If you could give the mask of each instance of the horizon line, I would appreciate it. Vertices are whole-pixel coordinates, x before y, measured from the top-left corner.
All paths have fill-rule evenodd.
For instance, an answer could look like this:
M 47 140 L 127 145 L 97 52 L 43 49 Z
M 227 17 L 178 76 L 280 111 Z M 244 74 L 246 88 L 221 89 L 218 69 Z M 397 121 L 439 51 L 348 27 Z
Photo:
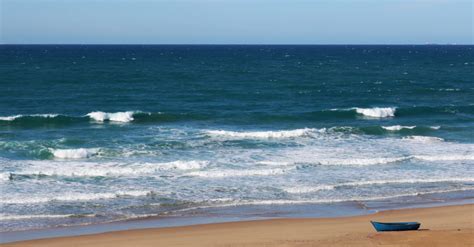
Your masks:
M 432 46 L 470 46 L 474 45 L 474 43 L 357 43 L 353 44 L 349 43 L 307 43 L 296 44 L 288 43 L 255 43 L 253 44 L 235 43 L 174 43 L 176 44 L 171 43 L 0 43 L 0 46 L 27 45 L 60 45 L 64 46 L 71 45 L 94 45 L 98 46 L 103 45 L 120 45 L 124 46 L 128 45 L 133 46 L 155 46 L 159 45 L 168 46 L 366 46 L 364 45 L 383 46 L 385 45 L 390 46 Z

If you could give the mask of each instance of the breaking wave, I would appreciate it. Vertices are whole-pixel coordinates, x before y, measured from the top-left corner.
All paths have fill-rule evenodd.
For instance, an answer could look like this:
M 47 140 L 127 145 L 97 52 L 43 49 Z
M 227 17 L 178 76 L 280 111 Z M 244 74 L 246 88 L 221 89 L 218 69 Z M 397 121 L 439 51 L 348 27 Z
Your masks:
M 119 164 L 111 162 L 98 163 L 88 162 L 69 162 L 59 165 L 55 163 L 42 161 L 29 162 L 34 166 L 20 172 L 0 173 L 0 178 L 5 181 L 20 178 L 51 176 L 74 177 L 105 177 L 128 176 L 151 175 L 159 173 L 160 171 L 179 170 L 184 171 L 202 169 L 208 165 L 208 161 L 177 161 L 161 163 L 145 163 Z
M 308 136 L 314 133 L 320 133 L 325 131 L 325 129 L 320 130 L 311 128 L 306 128 L 302 129 L 289 130 L 273 131 L 253 131 L 239 132 L 235 131 L 215 130 L 209 130 L 204 132 L 209 135 L 218 137 L 223 136 L 223 137 L 240 138 L 254 138 L 258 139 L 259 138 L 263 139 L 272 138 L 288 138 Z
M 280 175 L 285 173 L 288 171 L 292 170 L 292 168 L 285 169 L 281 168 L 277 168 L 279 169 L 271 169 L 249 170 L 225 170 L 203 171 L 198 171 L 187 173 L 186 176 L 192 176 L 208 178 L 221 178 L 231 177 L 254 176 L 269 176 Z
M 92 119 L 99 122 L 109 121 L 118 122 L 130 122 L 134 120 L 133 115 L 137 112 L 132 111 L 122 112 L 109 113 L 105 112 L 98 111 L 94 112 L 91 112 L 87 114 L 86 115 Z
M 417 142 L 427 143 L 434 142 L 442 142 L 445 140 L 442 138 L 430 136 L 405 136 L 407 137 L 403 137 L 402 140 L 412 141 Z
M 70 193 L 62 195 L 53 195 L 37 197 L 33 196 L 17 198 L 0 197 L 1 201 L 1 204 L 33 204 L 46 203 L 56 201 L 70 202 L 83 201 L 90 201 L 104 199 L 110 199 L 122 197 L 141 197 L 154 194 L 156 193 L 152 191 L 139 191 L 121 191 L 106 193 Z
M 97 155 L 100 150 L 101 149 L 92 149 L 80 148 L 78 149 L 52 149 L 51 151 L 53 155 L 55 158 L 64 159 L 79 159 L 88 158 L 92 156 Z
M 427 179 L 412 179 L 390 180 L 381 180 L 365 181 L 351 182 L 329 185 L 305 186 L 298 187 L 284 188 L 285 192 L 293 194 L 298 194 L 313 193 L 318 191 L 327 190 L 332 190 L 340 188 L 349 187 L 356 187 L 377 185 L 394 184 L 410 184 L 433 183 L 445 183 L 449 182 L 458 183 L 474 183 L 474 178 L 468 177 L 466 178 L 455 178 Z
M 30 115 L 18 115 L 10 116 L 0 117 L 0 121 L 13 121 L 20 118 L 54 118 L 58 116 L 58 114 L 34 114 Z
M 3 221 L 23 220 L 34 219 L 43 219 L 64 218 L 77 218 L 90 217 L 94 217 L 97 215 L 93 214 L 72 214 L 56 215 L 58 214 L 52 215 L 45 214 L 39 215 L 14 215 L 0 214 L 0 220 Z
M 417 127 L 415 126 L 407 126 L 396 125 L 392 126 L 381 126 L 383 129 L 391 131 L 398 131 L 404 129 L 413 129 Z
M 379 107 L 375 107 L 373 108 L 355 108 L 356 112 L 367 117 L 376 118 L 382 118 L 393 117 L 395 116 L 396 108 L 394 107 L 387 107 L 383 108 Z

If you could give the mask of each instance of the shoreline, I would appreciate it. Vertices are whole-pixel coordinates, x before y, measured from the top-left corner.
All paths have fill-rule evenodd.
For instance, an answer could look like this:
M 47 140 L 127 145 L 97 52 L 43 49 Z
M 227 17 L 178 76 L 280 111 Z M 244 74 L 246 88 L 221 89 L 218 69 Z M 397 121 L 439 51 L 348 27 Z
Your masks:
M 465 205 L 393 210 L 389 210 L 367 215 L 330 218 L 289 218 L 231 222 L 173 227 L 127 230 L 78 236 L 53 238 L 25 241 L 4 244 L 0 246 L 64 246 L 68 245 L 81 246 L 131 246 L 154 246 L 158 244 L 164 246 L 298 246 L 311 246 L 315 245 L 328 246 L 374 246 L 388 244 L 395 246 L 442 246 L 450 244 L 456 246 L 468 246 L 474 243 L 474 203 Z M 418 221 L 422 223 L 420 231 L 402 232 L 376 233 L 369 222 L 371 219 L 383 221 Z
M 13 242 L 62 237 L 68 237 L 103 233 L 126 230 L 178 227 L 208 224 L 289 218 L 330 218 L 347 217 L 369 215 L 382 211 L 446 206 L 474 204 L 474 190 L 435 194 L 430 197 L 410 196 L 397 198 L 397 200 L 351 201 L 332 203 L 321 203 L 250 205 L 204 207 L 191 210 L 185 210 L 183 214 L 167 215 L 149 215 L 142 217 L 120 219 L 106 222 L 66 225 L 60 225 L 44 228 L 17 230 L 0 232 L 0 244 Z
M 127 230 L 179 227 L 197 225 L 234 222 L 253 221 L 259 220 L 299 218 L 304 219 L 313 218 L 331 218 L 346 217 L 370 215 L 382 211 L 460 205 L 474 204 L 474 190 L 445 193 L 433 193 L 431 197 L 417 196 L 397 197 L 395 201 L 390 199 L 369 201 L 352 201 L 332 203 L 322 203 L 314 204 L 310 203 L 298 204 L 245 205 L 231 206 L 221 206 L 197 208 L 193 210 L 185 210 L 185 214 L 171 215 L 150 215 L 143 217 L 113 220 L 115 221 L 70 225 L 61 225 L 44 228 L 6 231 L 0 233 L 0 244 L 21 241 L 25 241 L 50 238 L 67 237 L 95 234 Z

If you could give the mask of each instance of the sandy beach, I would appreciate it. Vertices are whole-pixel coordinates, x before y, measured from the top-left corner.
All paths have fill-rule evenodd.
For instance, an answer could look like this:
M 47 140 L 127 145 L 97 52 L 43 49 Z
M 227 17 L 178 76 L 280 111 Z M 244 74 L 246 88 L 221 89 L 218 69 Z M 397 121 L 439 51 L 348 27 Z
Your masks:
M 467 205 L 385 211 L 370 215 L 351 217 L 307 219 L 280 219 L 212 224 L 164 228 L 121 231 L 73 237 L 65 237 L 19 242 L 0 245 L 4 246 L 46 246 L 50 247 L 59 246 L 112 246 L 116 247 L 125 246 L 431 246 L 474 246 L 474 204 Z M 370 224 L 368 220 L 393 221 L 420 221 L 422 225 L 419 231 L 376 233 Z

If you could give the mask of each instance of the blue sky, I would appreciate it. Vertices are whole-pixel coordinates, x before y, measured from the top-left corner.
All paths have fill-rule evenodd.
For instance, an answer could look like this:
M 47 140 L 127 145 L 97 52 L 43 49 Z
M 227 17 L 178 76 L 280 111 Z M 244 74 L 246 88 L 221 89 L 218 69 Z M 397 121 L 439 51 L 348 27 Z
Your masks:
M 0 0 L 1 18 L 0 42 L 12 44 L 44 44 L 187 44 L 406 44 L 447 43 L 473 44 L 473 0 L 289 0 Z

